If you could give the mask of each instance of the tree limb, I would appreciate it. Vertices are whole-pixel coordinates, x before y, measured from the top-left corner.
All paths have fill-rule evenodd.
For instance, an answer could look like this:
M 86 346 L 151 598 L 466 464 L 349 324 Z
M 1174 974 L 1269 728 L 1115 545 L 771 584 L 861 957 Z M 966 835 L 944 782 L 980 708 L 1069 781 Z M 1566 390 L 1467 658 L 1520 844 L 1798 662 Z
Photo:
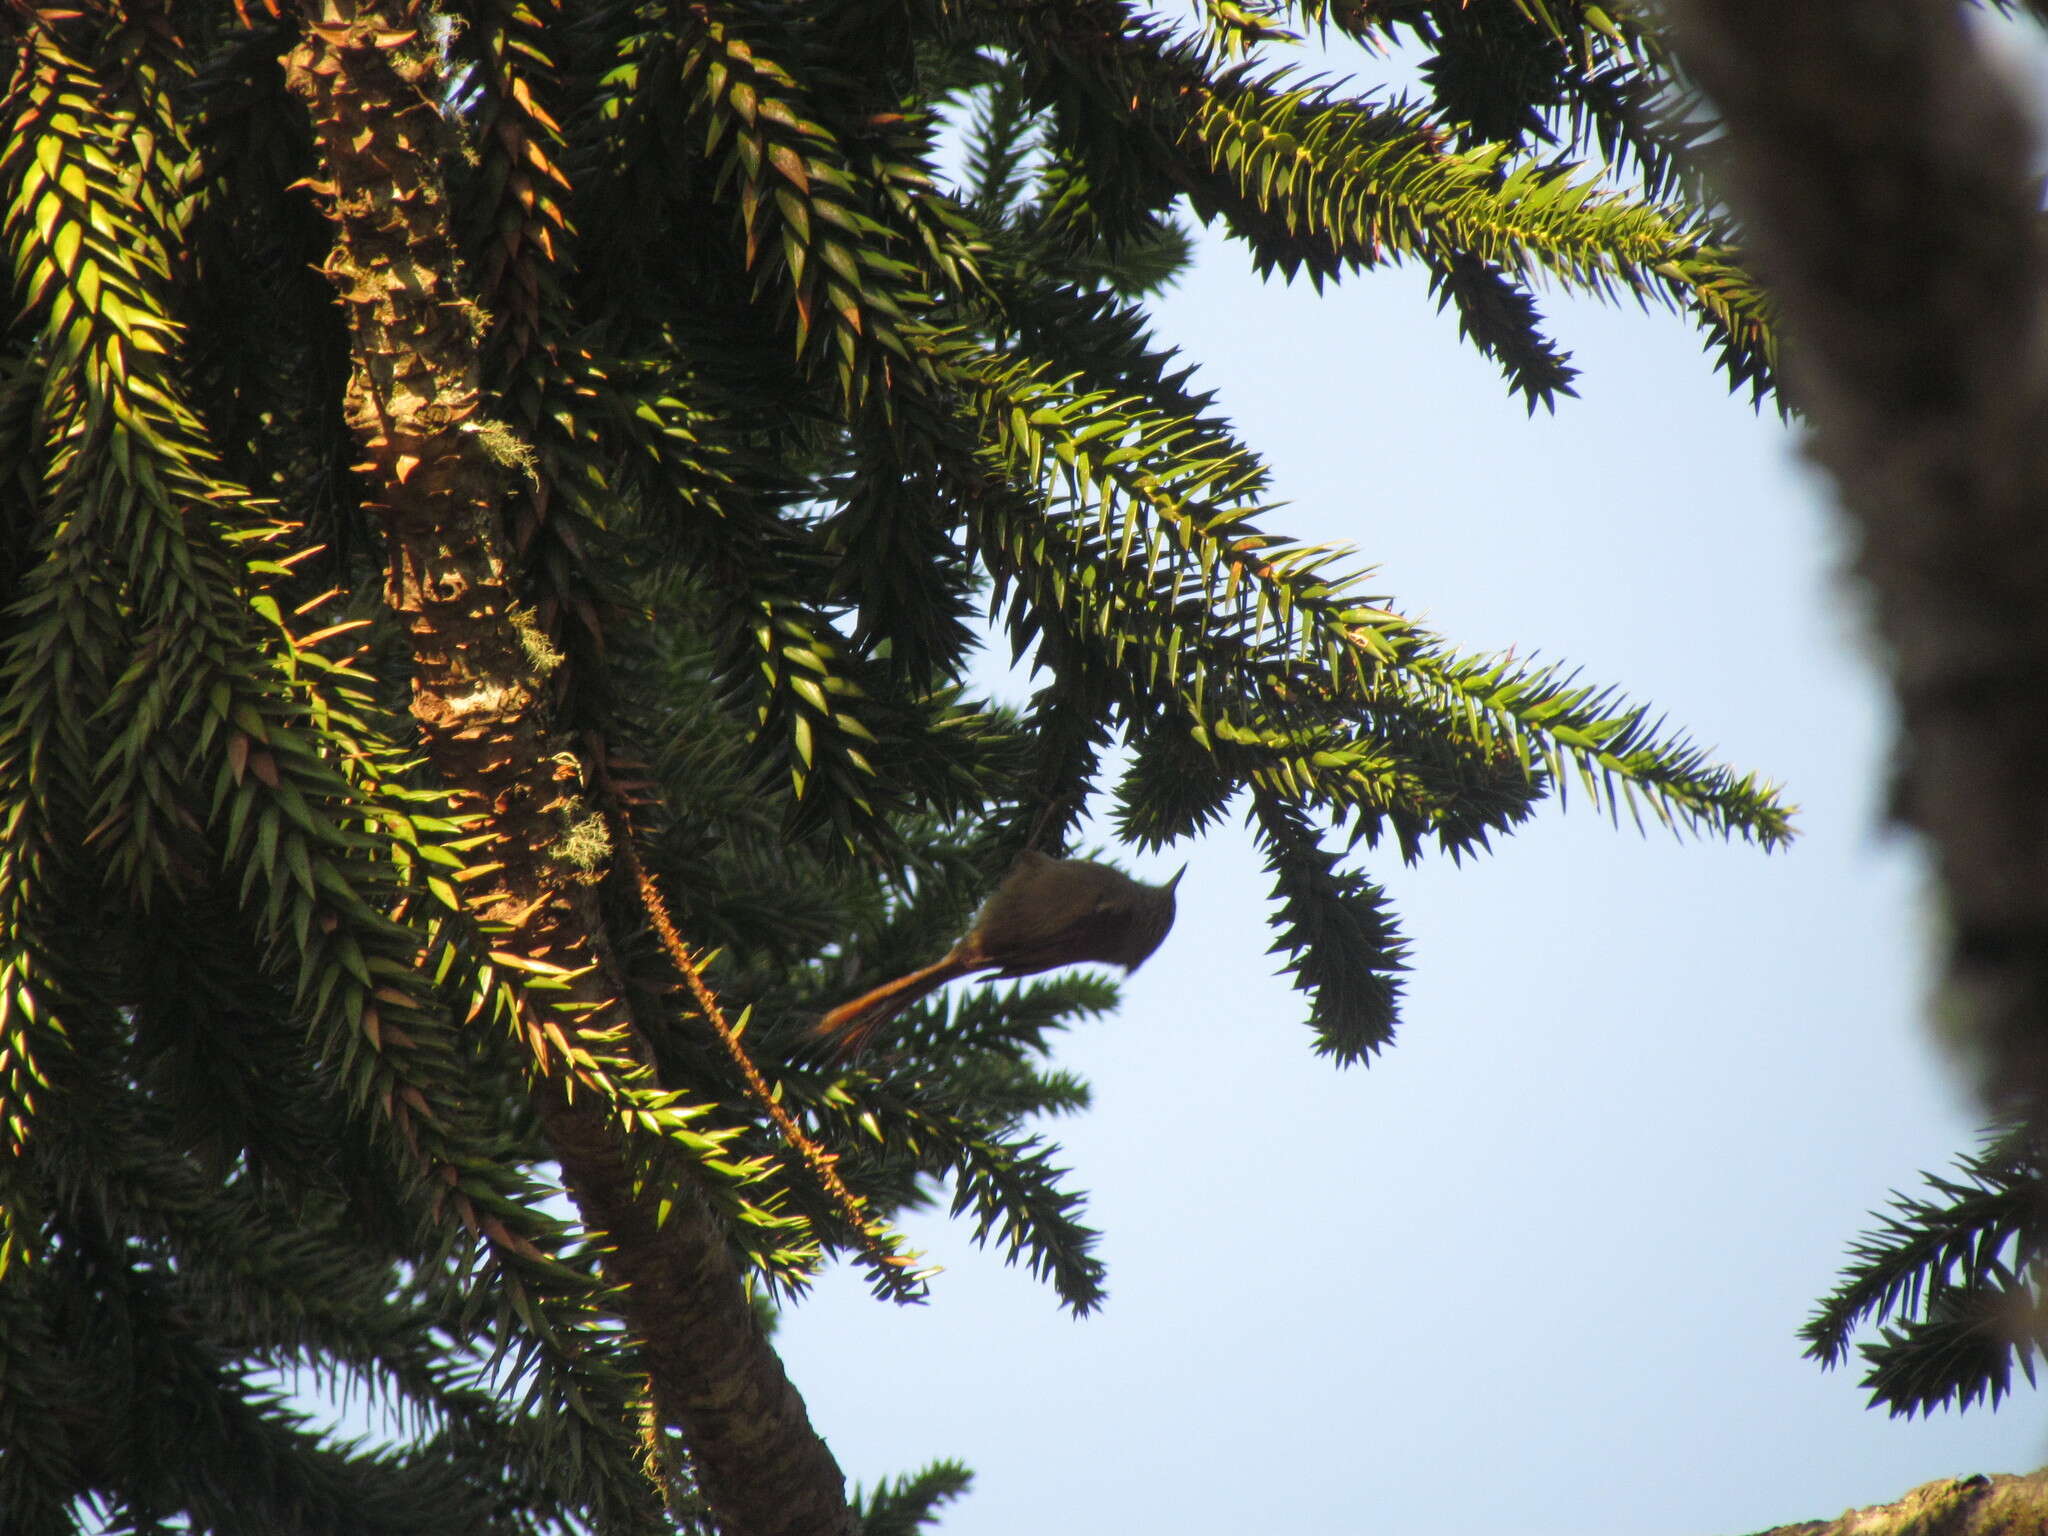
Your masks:
M 1849 1511 L 1834 1521 L 1812 1521 L 1770 1528 L 1756 1536 L 2006 1536 L 2010 1533 L 2040 1529 L 2048 1510 L 2048 1471 L 2024 1475 L 1975 1475 L 1938 1480 L 1916 1488 L 1894 1503 Z

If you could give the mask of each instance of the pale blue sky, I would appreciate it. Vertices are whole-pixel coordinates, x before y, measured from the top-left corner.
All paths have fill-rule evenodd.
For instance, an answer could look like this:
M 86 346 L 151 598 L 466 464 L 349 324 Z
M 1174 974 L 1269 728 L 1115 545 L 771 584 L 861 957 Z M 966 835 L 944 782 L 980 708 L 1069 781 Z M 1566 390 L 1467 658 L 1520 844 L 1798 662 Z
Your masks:
M 1161 335 L 1186 347 L 1294 503 L 1267 523 L 1304 538 L 1352 540 L 1397 604 L 1469 648 L 1542 652 L 1654 702 L 1730 761 L 1781 778 L 1802 808 L 1800 842 L 1783 854 L 1618 831 L 1580 806 L 1551 811 L 1483 862 L 1407 869 L 1379 854 L 1364 866 L 1395 892 L 1416 953 L 1401 1040 L 1375 1067 L 1338 1072 L 1311 1054 L 1300 999 L 1272 974 L 1263 877 L 1241 829 L 1149 861 L 1166 870 L 1190 858 L 1178 931 L 1128 988 L 1123 1013 L 1068 1036 L 1057 1058 L 1095 1083 L 1096 1109 L 1056 1126 L 1112 1265 L 1108 1307 L 1082 1322 L 939 1216 L 911 1224 L 945 1271 L 920 1311 L 878 1305 L 842 1270 L 787 1319 L 779 1343 L 817 1422 L 852 1475 L 866 1481 L 956 1455 L 980 1475 L 942 1527 L 953 1536 L 1077 1533 L 1710 1536 L 1840 1513 L 1938 1476 L 2037 1465 L 2048 1426 L 2037 1399 L 1909 1424 L 1866 1410 L 1854 1369 L 1825 1375 L 1802 1358 L 1794 1333 L 1874 1205 L 1972 1142 L 1974 1115 L 1923 1024 L 1932 919 L 1921 860 L 1880 818 L 1889 720 L 1822 485 L 1800 465 L 1794 434 L 1728 397 L 1682 319 L 1550 300 L 1556 333 L 1583 366 L 1582 399 L 1530 420 L 1407 272 L 1377 274 L 1326 294 L 1257 283 L 1239 250 L 1209 241 L 1191 278 L 1157 307 Z

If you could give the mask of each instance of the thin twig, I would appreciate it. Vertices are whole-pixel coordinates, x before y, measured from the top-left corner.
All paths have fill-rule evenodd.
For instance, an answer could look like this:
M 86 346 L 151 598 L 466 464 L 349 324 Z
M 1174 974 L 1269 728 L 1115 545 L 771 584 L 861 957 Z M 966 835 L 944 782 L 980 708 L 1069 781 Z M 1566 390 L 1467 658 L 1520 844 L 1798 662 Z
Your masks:
M 697 1005 L 741 1073 L 751 1094 L 830 1200 L 858 1234 L 864 1251 L 877 1263 L 900 1269 L 914 1265 L 917 1255 L 898 1253 L 878 1220 L 872 1217 L 836 1171 L 836 1158 L 807 1135 L 777 1097 L 739 1039 L 675 925 L 658 886 L 639 855 L 631 823 L 621 811 L 619 845 L 634 879 L 643 905 L 667 955 L 688 986 Z

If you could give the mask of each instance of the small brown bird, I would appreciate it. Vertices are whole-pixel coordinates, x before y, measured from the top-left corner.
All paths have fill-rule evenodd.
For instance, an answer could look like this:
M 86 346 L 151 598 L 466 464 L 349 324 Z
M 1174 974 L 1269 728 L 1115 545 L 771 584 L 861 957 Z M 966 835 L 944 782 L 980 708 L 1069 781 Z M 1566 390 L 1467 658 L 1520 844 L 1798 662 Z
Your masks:
M 891 981 L 827 1013 L 816 1028 L 842 1057 L 854 1056 L 868 1044 L 876 1029 L 948 981 L 980 971 L 994 971 L 1004 978 L 1024 976 L 1075 963 L 1115 963 L 1132 972 L 1157 949 L 1172 927 L 1176 912 L 1174 890 L 1185 868 L 1163 886 L 1147 885 L 1094 861 L 1057 859 L 1027 850 L 981 907 L 969 932 L 936 962 Z

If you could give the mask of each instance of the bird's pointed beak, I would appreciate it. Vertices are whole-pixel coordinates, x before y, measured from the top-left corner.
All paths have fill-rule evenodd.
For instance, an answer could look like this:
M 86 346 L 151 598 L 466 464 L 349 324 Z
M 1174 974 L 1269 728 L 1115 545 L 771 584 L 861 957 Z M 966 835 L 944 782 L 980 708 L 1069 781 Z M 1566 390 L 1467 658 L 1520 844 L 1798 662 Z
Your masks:
M 1170 893 L 1174 891 L 1189 866 L 1185 864 L 1166 882 L 1164 889 Z

